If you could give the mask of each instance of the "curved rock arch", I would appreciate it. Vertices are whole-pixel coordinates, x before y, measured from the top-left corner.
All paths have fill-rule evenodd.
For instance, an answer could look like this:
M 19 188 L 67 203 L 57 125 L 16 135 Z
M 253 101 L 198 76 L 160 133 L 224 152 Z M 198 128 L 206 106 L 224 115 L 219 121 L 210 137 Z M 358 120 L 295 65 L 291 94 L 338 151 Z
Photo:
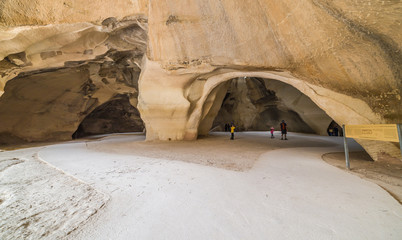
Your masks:
M 328 116 L 340 124 L 377 124 L 386 122 L 380 115 L 375 113 L 365 101 L 309 83 L 292 75 L 288 72 L 272 71 L 246 71 L 231 69 L 215 69 L 211 67 L 202 67 L 203 72 L 195 68 L 191 68 L 168 71 L 158 63 L 146 59 L 143 70 L 140 77 L 139 84 L 140 89 L 138 107 L 147 129 L 147 140 L 195 140 L 201 134 L 210 129 L 212 121 L 202 122 L 208 114 L 216 115 L 218 108 L 211 112 L 215 98 L 219 91 L 219 86 L 231 79 L 241 77 L 254 77 L 277 80 L 292 86 L 311 99 L 315 104 L 326 112 Z M 391 142 L 359 141 L 358 141 L 375 160 L 384 152 L 397 157 L 399 153 L 398 149 Z M 162 86 L 163 90 L 158 92 L 154 90 Z M 373 149 L 373 145 L 380 146 Z
M 277 80 L 290 85 L 294 87 L 307 96 L 333 119 L 342 124 L 366 123 L 366 124 L 383 122 L 383 120 L 371 110 L 369 106 L 362 100 L 353 98 L 349 96 L 316 86 L 305 82 L 292 76 L 288 73 L 280 72 L 265 72 L 233 71 L 231 72 L 215 75 L 207 79 L 202 90 L 203 93 L 201 98 L 197 102 L 194 109 L 191 113 L 186 127 L 187 131 L 186 135 L 190 140 L 196 128 L 198 134 L 198 128 L 202 120 L 202 116 L 205 116 L 207 113 L 204 108 L 204 104 L 218 86 L 223 83 L 231 79 L 239 77 L 256 77 Z M 337 110 L 342 109 L 342 111 Z
M 257 72 L 235 71 L 216 75 L 209 78 L 204 85 L 203 96 L 197 103 L 195 108 L 189 118 L 187 129 L 190 132 L 184 136 L 193 136 L 193 126 L 197 126 L 197 135 L 204 134 L 209 130 L 212 125 L 212 121 L 203 121 L 202 116 L 206 116 L 211 113 L 215 118 L 217 111 L 212 113 L 205 112 L 212 109 L 207 109 L 203 108 L 206 100 L 213 95 L 215 89 L 224 82 L 237 77 L 257 77 L 274 79 L 290 85 L 294 87 L 311 99 L 316 105 L 327 113 L 327 115 L 340 124 L 378 124 L 386 122 L 379 115 L 374 113 L 367 103 L 359 99 L 323 88 L 306 82 L 300 79 L 295 78 L 291 74 L 282 72 Z M 362 140 L 355 139 L 369 154 L 374 160 L 378 160 L 385 154 L 398 158 L 399 156 L 398 148 L 390 142 L 386 142 Z
M 365 5 L 344 0 L 335 2 L 304 0 L 295 4 L 292 0 L 281 1 L 265 0 L 251 4 L 246 1 L 205 1 L 193 0 L 168 3 L 164 1 L 139 1 L 135 3 L 127 0 L 117 1 L 105 0 L 101 7 L 94 9 L 92 4 L 74 4 L 50 3 L 32 4 L 32 1 L 22 0 L 17 3 L 9 1 L 0 7 L 4 17 L 0 19 L 0 27 L 2 31 L 0 54 L 0 96 L 6 81 L 14 78 L 18 73 L 49 68 L 74 67 L 86 61 L 110 61 L 108 53 L 112 48 L 122 52 L 131 51 L 145 53 L 146 73 L 142 73 L 139 104 L 143 119 L 146 123 L 148 139 L 172 140 L 195 139 L 204 123 L 200 119 L 212 114 L 213 97 L 220 88 L 210 86 L 215 80 L 224 84 L 226 75 L 252 76 L 271 75 L 273 79 L 289 83 L 308 96 L 339 123 L 396 123 L 401 121 L 401 38 L 399 22 L 401 14 L 400 6 L 394 3 L 374 2 Z M 129 64 L 142 68 L 139 55 L 137 60 Z M 67 15 L 55 14 L 54 9 L 59 10 Z M 377 142 L 373 148 L 385 149 Z M 38 133 L 33 131 L 25 134 L 30 137 Z M 290 72 L 276 72 L 279 68 Z M 27 10 L 21 15 L 20 7 Z M 107 11 L 113 5 L 113 11 Z M 12 116 L 5 116 L 11 121 Z

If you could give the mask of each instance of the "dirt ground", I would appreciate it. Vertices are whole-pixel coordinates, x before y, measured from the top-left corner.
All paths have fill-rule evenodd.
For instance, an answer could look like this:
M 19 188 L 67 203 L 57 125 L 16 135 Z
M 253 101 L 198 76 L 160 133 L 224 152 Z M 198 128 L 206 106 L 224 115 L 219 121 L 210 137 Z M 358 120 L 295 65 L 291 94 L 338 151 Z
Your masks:
M 251 169 L 262 153 L 282 148 L 297 148 L 321 146 L 331 146 L 330 142 L 319 141 L 315 139 L 315 135 L 294 135 L 292 134 L 288 135 L 290 141 L 280 141 L 279 132 L 275 133 L 278 137 L 271 139 L 267 132 L 236 132 L 234 141 L 229 140 L 229 133 L 215 132 L 207 137 L 197 139 L 197 141 L 174 141 L 170 142 L 158 141 L 153 142 L 141 141 L 105 141 L 108 137 L 104 138 L 100 138 L 93 141 L 88 141 L 86 147 L 90 150 L 98 152 L 115 153 L 155 158 L 162 158 L 177 161 L 181 161 L 238 171 L 247 171 Z
M 59 239 L 70 232 L 66 239 L 263 239 L 267 236 L 277 239 L 399 239 L 402 234 L 402 205 L 394 198 L 402 199 L 401 188 L 402 162 L 371 162 L 369 157 L 359 151 L 364 150 L 356 143 L 350 143 L 352 172 L 344 172 L 334 168 L 331 164 L 344 169 L 343 144 L 342 138 L 290 133 L 287 141 L 281 141 L 279 137 L 271 139 L 267 132 L 240 132 L 235 134 L 235 141 L 230 141 L 228 133 L 213 133 L 209 137 L 187 142 L 147 142 L 142 134 L 115 134 L 58 143 L 37 143 L 40 147 L 19 149 L 15 151 L 0 151 L 0 169 L 8 167 L 0 173 L 0 229 L 7 224 L 7 232 L 0 230 L 0 239 Z M 40 236 L 48 231 L 55 234 L 46 238 Z M 360 174 L 361 178 L 349 174 Z M 377 186 L 382 186 L 389 194 Z M 365 180 L 374 181 L 377 185 Z
M 262 153 L 267 151 L 285 147 L 301 147 L 300 141 L 293 142 L 288 146 L 284 146 L 278 138 L 272 139 L 268 139 L 269 143 L 268 145 L 264 143 L 267 136 L 248 136 L 253 133 L 236 133 L 236 141 L 228 143 L 221 137 L 226 133 L 216 133 L 205 139 L 201 138 L 196 142 L 187 141 L 171 142 L 146 142 L 142 141 L 136 142 L 107 142 L 108 150 L 112 146 L 113 151 L 125 154 L 135 154 L 147 157 L 152 157 L 157 158 L 162 156 L 168 159 L 185 161 L 237 171 L 246 171 L 252 168 L 255 162 Z M 344 152 L 334 152 L 325 154 L 321 157 L 327 163 L 365 179 L 375 183 L 391 194 L 402 205 L 402 162 L 396 159 L 386 159 L 379 162 L 374 162 L 366 152 L 362 151 L 360 152 L 350 152 L 350 161 L 351 167 L 350 171 L 346 170 Z M 57 142 L 43 142 L 41 143 L 34 143 L 18 144 L 6 146 L 0 146 L 5 150 L 11 150 L 30 147 L 36 147 L 54 144 Z M 97 142 L 105 137 L 103 136 L 88 138 L 87 148 L 96 151 L 105 151 L 104 143 Z M 211 151 L 208 147 L 211 141 L 217 150 Z M 249 151 L 244 151 L 245 146 Z M 300 140 L 298 136 L 295 140 Z M 226 154 L 230 152 L 235 154 Z
M 388 192 L 402 205 L 402 162 L 396 159 L 388 159 L 381 161 L 376 162 L 371 159 L 369 155 L 365 152 L 350 152 L 350 171 L 347 170 L 345 164 L 345 156 L 343 152 L 336 152 L 334 153 L 328 153 L 323 155 L 322 157 L 324 161 L 332 165 L 356 175 L 362 178 L 370 181 L 375 183 L 384 189 Z

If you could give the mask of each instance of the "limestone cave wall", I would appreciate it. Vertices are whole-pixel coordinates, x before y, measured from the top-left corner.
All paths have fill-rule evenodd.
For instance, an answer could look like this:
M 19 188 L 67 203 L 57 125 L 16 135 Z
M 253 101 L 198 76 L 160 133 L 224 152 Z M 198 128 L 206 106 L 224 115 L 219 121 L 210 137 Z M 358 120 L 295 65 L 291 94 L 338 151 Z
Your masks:
M 204 118 L 211 115 L 209 100 L 220 95 L 214 90 L 224 82 L 237 77 L 254 77 L 274 79 L 293 86 L 308 97 L 332 119 L 341 124 L 397 123 L 401 121 L 402 112 L 401 95 L 401 45 L 402 35 L 399 29 L 402 16 L 401 2 L 391 1 L 331 1 L 321 0 L 281 1 L 265 0 L 256 2 L 252 1 L 204 1 L 194 0 L 169 2 L 163 1 L 151 1 L 149 5 L 148 20 L 149 26 L 149 43 L 147 57 L 139 84 L 140 89 L 156 88 L 160 84 L 165 90 L 157 95 L 148 91 L 141 91 L 139 97 L 139 108 L 147 126 L 147 139 L 194 139 L 205 130 Z M 172 120 L 164 120 L 164 124 L 174 127 L 180 118 L 186 125 L 179 124 L 176 129 L 164 130 L 160 120 L 164 115 L 154 114 L 163 101 L 165 107 L 166 115 L 173 114 Z M 383 149 L 396 157 L 401 157 L 392 153 L 396 148 L 392 143 L 385 143 Z M 378 154 L 371 151 L 371 156 L 376 160 Z M 169 97 L 175 93 L 180 94 L 174 98 Z M 184 89 L 183 94 L 178 93 L 178 89 Z
M 194 0 L 153 1 L 145 0 L 106 0 L 91 2 L 71 0 L 62 2 L 52 1 L 5 0 L 0 3 L 0 109 L 1 132 L 23 139 L 40 140 L 50 136 L 61 139 L 73 133 L 88 112 L 87 103 L 92 109 L 112 99 L 117 94 L 129 94 L 131 104 L 138 109 L 146 127 L 148 140 L 172 140 L 195 139 L 209 130 L 224 98 L 231 79 L 245 77 L 275 80 L 291 86 L 312 101 L 332 119 L 341 124 L 402 123 L 401 85 L 402 55 L 402 1 L 331 0 L 262 0 L 258 1 L 228 0 L 216 1 Z M 390 143 L 382 143 L 381 148 L 368 153 L 374 158 L 384 153 L 395 156 L 396 146 Z M 29 96 L 29 91 L 22 91 L 20 96 L 16 90 L 31 83 L 33 88 L 40 86 L 42 96 L 49 93 L 49 97 Z M 285 102 L 291 103 L 293 98 L 279 97 L 282 88 L 282 84 L 271 84 L 277 86 L 274 93 Z M 49 77 L 64 85 L 64 89 L 58 86 L 54 94 L 46 89 L 54 84 Z M 58 121 L 47 121 L 60 127 L 38 128 L 47 117 Z M 298 115 L 307 123 L 305 119 L 314 119 L 314 112 Z M 67 121 L 58 117 L 62 110 L 69 111 Z M 86 91 L 84 85 L 89 86 L 90 94 L 78 93 Z M 362 145 L 372 149 L 371 145 L 362 141 Z M 57 96 L 63 97 L 69 101 L 59 101 Z M 67 88 L 73 93 L 70 98 L 66 92 Z M 59 114 L 55 114 L 53 108 L 61 110 Z M 78 105 L 71 106 L 73 98 Z M 308 125 L 313 129 L 319 126 Z
M 4 58 L 0 61 L 0 82 L 6 87 L 0 89 L 0 143 L 8 143 L 29 141 L 69 140 L 85 117 L 97 107 L 121 95 L 127 96 L 129 102 L 135 108 L 137 104 L 138 94 L 138 81 L 141 70 L 141 62 L 146 51 L 147 39 L 146 19 L 140 16 L 132 16 L 119 21 L 113 17 L 104 19 L 98 26 L 91 23 L 82 23 L 24 28 L 15 30 L 18 34 L 9 39 L 1 41 L 0 47 L 9 46 L 15 47 L 1 50 Z M 129 110 L 127 105 L 123 110 Z M 135 118 L 139 118 L 138 111 Z

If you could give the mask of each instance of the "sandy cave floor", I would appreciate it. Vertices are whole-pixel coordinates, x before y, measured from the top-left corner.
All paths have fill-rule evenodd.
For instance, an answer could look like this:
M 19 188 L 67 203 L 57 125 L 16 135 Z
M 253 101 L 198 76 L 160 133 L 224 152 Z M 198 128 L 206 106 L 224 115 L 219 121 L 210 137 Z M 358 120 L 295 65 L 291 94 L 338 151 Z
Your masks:
M 200 139 L 195 142 L 143 142 L 144 136 L 136 134 L 118 134 L 12 151 L 0 151 L 0 239 L 35 238 L 36 231 L 46 228 L 41 239 L 51 239 L 67 234 L 69 239 L 380 239 L 402 239 L 402 206 L 387 191 L 375 184 L 324 162 L 321 157 L 336 165 L 341 158 L 342 138 L 289 133 L 289 141 L 282 141 L 278 138 L 272 139 L 264 132 L 236 133 L 236 141 L 230 141 L 226 133 L 213 133 L 210 137 Z M 362 151 L 358 144 L 350 144 L 351 151 Z M 11 207 L 15 214 L 4 215 Z M 397 186 L 392 190 L 398 192 L 402 189 Z
M 350 161 L 351 167 L 349 172 L 363 178 L 373 182 L 377 184 L 383 188 L 387 191 L 397 200 L 402 204 L 402 163 L 400 160 L 392 158 L 385 159 L 377 162 L 373 161 L 367 153 L 363 151 L 356 152 L 350 152 Z M 335 166 L 346 171 L 345 161 L 345 157 L 344 152 L 336 152 L 332 153 L 327 153 L 322 156 L 323 160 L 330 164 Z

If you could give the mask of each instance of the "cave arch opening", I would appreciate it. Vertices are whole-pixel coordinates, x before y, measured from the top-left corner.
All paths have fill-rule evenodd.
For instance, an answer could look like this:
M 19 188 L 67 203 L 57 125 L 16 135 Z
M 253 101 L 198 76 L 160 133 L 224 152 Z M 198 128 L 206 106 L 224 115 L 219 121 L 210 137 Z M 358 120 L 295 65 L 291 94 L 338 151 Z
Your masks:
M 141 132 L 145 132 L 145 127 L 139 112 L 130 102 L 129 96 L 125 94 L 119 94 L 110 100 L 98 106 L 82 120 L 77 129 L 72 135 L 72 139 L 75 139 L 97 135 L 114 133 Z
M 342 126 L 337 123 L 338 122 L 333 121 L 328 125 L 327 132 L 329 136 L 343 136 L 343 131 Z
M 268 131 L 272 126 L 278 131 L 281 120 L 285 120 L 288 123 L 289 131 L 293 132 L 308 133 L 313 133 L 321 135 L 327 135 L 328 127 L 334 120 L 323 110 L 318 106 L 305 94 L 291 85 L 287 83 L 273 79 L 257 77 L 237 77 L 217 84 L 215 88 L 207 99 L 205 104 L 210 106 L 204 107 L 203 119 L 200 121 L 199 132 L 199 136 L 207 135 L 211 131 L 225 131 L 225 124 L 234 123 L 237 131 Z M 213 104 L 209 103 L 212 99 L 216 100 Z M 206 125 L 210 126 L 207 131 Z M 208 113 L 205 112 L 207 108 Z
M 220 109 L 227 90 L 224 86 L 232 79 L 239 78 L 259 78 L 275 80 L 289 85 L 298 90 L 313 102 L 322 111 L 329 117 L 329 121 L 320 128 L 319 135 L 327 135 L 327 128 L 331 121 L 335 121 L 339 124 L 355 124 L 370 123 L 377 119 L 376 121 L 380 121 L 375 114 L 365 102 L 357 98 L 316 85 L 292 75 L 291 73 L 279 70 L 277 71 L 243 71 L 233 70 L 220 71 L 213 75 L 198 76 L 190 87 L 189 92 L 194 92 L 201 91 L 202 93 L 192 107 L 186 126 L 184 136 L 184 140 L 193 140 L 201 136 L 207 136 Z M 378 152 L 371 148 L 371 144 L 362 140 L 357 141 L 374 160 L 378 159 Z M 389 152 L 399 150 L 393 145 L 389 143 L 385 143 L 380 145 L 385 149 L 390 149 Z M 205 82 L 201 84 L 196 81 Z M 147 135 L 147 138 L 154 135 Z M 318 116 L 314 114 L 311 116 Z

